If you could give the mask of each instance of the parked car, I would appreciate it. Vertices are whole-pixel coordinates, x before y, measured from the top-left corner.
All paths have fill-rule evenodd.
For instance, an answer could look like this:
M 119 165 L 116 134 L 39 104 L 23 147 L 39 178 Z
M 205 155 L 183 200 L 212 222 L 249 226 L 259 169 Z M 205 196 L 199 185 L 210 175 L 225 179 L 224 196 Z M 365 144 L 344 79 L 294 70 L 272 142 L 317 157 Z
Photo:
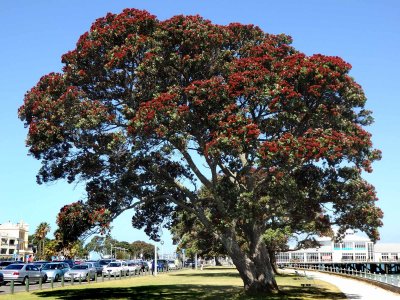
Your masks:
M 138 263 L 140 267 L 140 271 L 143 272 L 148 272 L 151 267 L 151 262 L 149 267 L 149 263 L 145 261 L 141 260 L 135 262 Z
M 32 264 L 18 263 L 14 263 L 16 264 L 11 264 L 6 267 L 2 270 L 5 282 L 9 282 L 12 280 L 25 284 L 28 279 L 30 283 L 33 282 L 39 282 L 41 278 L 43 283 L 47 281 L 47 277 L 46 273 L 42 271 L 36 266 Z
M 0 261 L 0 269 L 3 269 L 7 266 L 14 263 L 24 263 L 21 261 L 16 261 L 8 260 L 6 261 Z
M 90 280 L 94 280 L 95 279 L 96 269 L 90 265 L 88 264 L 81 264 L 73 266 L 69 271 L 67 271 L 64 275 L 64 280 L 69 281 L 75 280 L 79 280 L 79 278 L 86 281 L 90 279 Z
M 127 264 L 128 274 L 139 274 L 141 270 L 141 266 L 136 262 L 132 261 L 128 261 Z
M 111 262 L 116 260 L 114 259 L 101 259 L 97 262 L 99 262 L 99 264 L 103 266 L 103 268 L 109 264 Z
M 0 269 L 2 269 L 11 264 L 15 262 L 13 261 L 0 261 Z
M 0 271 L 0 288 L 4 283 L 4 276 Z
M 84 263 L 89 263 L 93 264 L 93 265 L 96 270 L 97 275 L 100 276 L 102 275 L 103 267 L 99 262 L 100 261 L 87 261 Z
M 42 269 L 46 274 L 48 278 L 48 279 L 52 279 L 56 282 L 60 280 L 62 276 L 64 276 L 65 273 L 71 269 L 67 263 L 59 262 L 53 262 L 51 263 L 47 263 L 43 265 Z
M 116 276 L 127 275 L 129 272 L 127 267 L 127 263 L 124 261 L 111 261 L 107 266 L 103 268 L 103 276 Z
M 185 267 L 194 268 L 195 266 L 195 264 L 193 260 L 186 260 L 184 264 Z
M 39 267 L 40 270 L 42 270 L 43 266 L 48 263 L 50 262 L 48 261 L 35 261 L 29 264 L 37 265 L 35 266 Z
M 168 269 L 172 269 L 170 270 L 174 269 L 173 270 L 177 269 L 177 267 L 174 261 L 170 260 L 168 260 L 167 264 L 168 262 Z
M 70 259 L 67 259 L 63 260 L 54 260 L 51 262 L 58 262 L 67 263 L 70 267 L 71 268 L 75 265 L 75 261 Z
M 167 260 L 163 259 L 158 259 L 157 262 L 157 267 L 158 271 L 168 271 L 168 264 Z

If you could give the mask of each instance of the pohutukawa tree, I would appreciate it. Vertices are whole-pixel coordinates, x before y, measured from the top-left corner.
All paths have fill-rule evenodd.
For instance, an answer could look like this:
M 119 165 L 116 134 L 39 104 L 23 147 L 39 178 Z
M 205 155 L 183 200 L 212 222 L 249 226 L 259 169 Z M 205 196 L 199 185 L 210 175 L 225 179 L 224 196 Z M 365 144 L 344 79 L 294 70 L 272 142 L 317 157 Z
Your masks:
M 27 143 L 30 153 L 43 163 L 37 178 L 42 183 L 64 178 L 69 182 L 86 182 L 87 198 L 81 203 L 84 214 L 88 209 L 107 215 L 110 221 L 128 208 L 135 208 L 133 226 L 145 229 L 152 238 L 157 239 L 160 226 L 168 226 L 174 211 L 178 207 L 194 214 L 207 230 L 223 244 L 238 270 L 248 292 L 270 292 L 278 289 L 272 271 L 265 232 L 278 231 L 282 228 L 300 236 L 327 234 L 334 225 L 342 233 L 349 228 L 359 229 L 376 241 L 383 212 L 374 205 L 377 199 L 374 188 L 361 177 L 364 171 L 371 172 L 371 162 L 380 158 L 380 152 L 372 148 L 371 135 L 363 128 L 372 122 L 371 113 L 364 109 L 366 98 L 361 88 L 349 74 L 351 66 L 338 57 L 319 55 L 307 56 L 292 47 L 290 36 L 267 34 L 256 26 L 233 23 L 226 26 L 215 25 L 199 16 L 176 16 L 162 22 L 144 10 L 126 9 L 120 14 L 110 14 L 95 21 L 90 29 L 79 38 L 75 49 L 62 56 L 63 72 L 46 74 L 26 95 L 18 115 L 29 128 Z M 105 223 L 96 216 L 75 231 L 76 236 L 93 226 Z M 198 193 L 203 188 L 208 193 Z

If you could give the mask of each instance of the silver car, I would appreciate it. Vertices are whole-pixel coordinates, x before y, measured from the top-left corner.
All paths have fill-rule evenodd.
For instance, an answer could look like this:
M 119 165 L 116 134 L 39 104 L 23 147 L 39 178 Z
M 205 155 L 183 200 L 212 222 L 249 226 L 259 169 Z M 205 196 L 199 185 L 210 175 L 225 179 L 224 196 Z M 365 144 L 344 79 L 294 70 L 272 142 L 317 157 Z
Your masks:
M 42 270 L 44 272 L 47 274 L 48 279 L 53 279 L 55 282 L 60 280 L 64 275 L 66 272 L 70 270 L 69 264 L 60 262 L 55 262 L 53 263 L 47 263 L 43 265 Z
M 90 280 L 94 280 L 96 275 L 96 269 L 90 265 L 86 264 L 78 264 L 80 265 L 75 265 L 68 271 L 64 274 L 64 280 L 68 281 L 77 280 L 81 279 L 86 281 L 90 279 Z
M 33 282 L 40 282 L 41 278 L 43 283 L 47 281 L 47 276 L 45 272 L 40 271 L 38 267 L 32 264 L 16 263 L 15 264 L 11 264 L 4 268 L 2 271 L 4 278 L 4 282 L 9 282 L 13 280 L 20 283 L 25 284 L 28 279 L 30 283 Z

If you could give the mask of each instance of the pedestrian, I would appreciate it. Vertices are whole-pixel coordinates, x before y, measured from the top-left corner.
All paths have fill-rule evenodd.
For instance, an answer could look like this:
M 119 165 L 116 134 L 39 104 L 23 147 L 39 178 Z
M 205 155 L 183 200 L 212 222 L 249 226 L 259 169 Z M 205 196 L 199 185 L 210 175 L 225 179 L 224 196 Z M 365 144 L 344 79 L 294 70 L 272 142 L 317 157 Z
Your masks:
M 153 260 L 151 265 L 152 275 L 154 275 L 155 269 L 155 261 Z

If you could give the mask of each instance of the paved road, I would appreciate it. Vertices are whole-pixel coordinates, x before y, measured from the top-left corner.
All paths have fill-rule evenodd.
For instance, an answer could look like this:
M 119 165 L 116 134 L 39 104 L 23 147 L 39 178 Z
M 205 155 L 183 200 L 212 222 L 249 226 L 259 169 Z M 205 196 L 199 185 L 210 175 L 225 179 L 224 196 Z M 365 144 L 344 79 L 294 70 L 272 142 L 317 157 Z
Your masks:
M 400 295 L 386 290 L 381 288 L 358 280 L 351 279 L 319 272 L 306 271 L 306 274 L 316 279 L 328 282 L 336 286 L 345 294 L 348 299 L 376 300 L 400 300 Z M 286 270 L 289 272 L 295 272 L 292 270 Z M 303 273 L 303 271 L 300 272 Z

